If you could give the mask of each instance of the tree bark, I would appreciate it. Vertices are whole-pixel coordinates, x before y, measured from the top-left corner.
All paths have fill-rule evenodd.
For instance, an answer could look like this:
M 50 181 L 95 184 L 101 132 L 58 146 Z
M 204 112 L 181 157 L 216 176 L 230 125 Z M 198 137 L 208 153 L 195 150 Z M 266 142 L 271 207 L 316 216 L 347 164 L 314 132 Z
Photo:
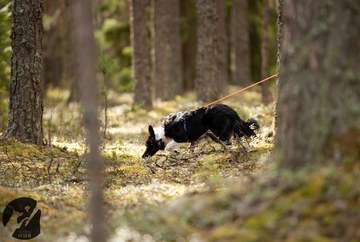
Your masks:
M 221 96 L 222 90 L 221 90 L 225 85 L 221 89 L 218 83 L 221 79 L 221 73 L 219 67 L 220 60 L 219 40 L 218 29 L 220 25 L 219 22 L 219 17 L 217 0 L 197 0 L 197 13 L 198 19 L 197 32 L 198 44 L 196 62 L 197 63 L 196 70 L 196 79 L 195 84 L 197 97 L 200 101 L 207 102 L 213 101 Z
M 152 107 L 152 89 L 150 60 L 150 46 L 149 48 L 150 41 L 149 36 L 149 32 L 147 28 L 147 10 L 146 12 L 147 5 L 146 1 L 142 0 L 131 0 L 129 6 L 130 4 L 130 16 L 131 38 L 131 42 L 133 51 L 132 58 L 132 67 L 133 77 L 136 81 L 136 84 L 134 94 L 134 102 L 138 103 L 142 103 L 146 108 Z
M 261 49 L 261 78 L 263 79 L 269 76 L 270 72 L 269 71 L 269 0 L 263 0 L 263 5 L 262 24 L 262 28 Z M 271 93 L 270 92 L 269 87 L 269 83 L 262 83 L 261 86 L 262 99 L 263 103 L 268 104 L 272 101 Z
M 29 142 L 37 144 L 43 144 L 43 136 L 42 117 L 43 111 L 42 88 L 41 80 L 42 76 L 42 39 L 43 31 L 42 22 L 43 4 L 42 0 L 14 0 L 12 8 L 12 29 L 11 38 L 12 42 L 11 73 L 11 78 L 9 88 L 9 108 L 8 125 L 6 137 L 11 138 L 12 137 L 24 142 Z
M 184 90 L 193 90 L 195 86 L 196 68 L 196 58 L 197 40 L 196 31 L 197 31 L 196 27 L 197 23 L 196 12 L 196 0 L 190 0 L 186 1 L 180 1 L 181 7 L 181 17 L 184 21 L 184 26 L 183 33 L 184 39 L 182 45 L 182 52 L 183 74 L 183 84 Z
M 231 60 L 232 64 L 231 68 L 232 74 L 232 83 L 237 85 L 246 86 L 250 84 L 251 82 L 250 57 L 249 31 L 248 8 L 248 0 L 232 0 L 232 14 L 231 12 L 232 19 L 231 25 L 232 25 L 231 37 L 232 43 Z
M 55 87 L 59 87 L 62 79 L 63 67 L 63 57 L 62 53 L 63 33 L 61 27 L 60 29 L 62 16 L 63 15 L 62 10 L 60 7 L 60 2 L 57 0 L 44 0 L 44 13 L 48 18 L 48 24 L 44 26 L 43 51 L 44 49 L 43 62 L 43 86 L 46 91 L 47 86 L 51 85 Z
M 281 67 L 282 58 L 281 55 L 283 51 L 281 45 L 282 47 L 281 43 L 283 38 L 283 6 L 284 0 L 278 0 L 277 5 L 277 58 L 276 73 L 278 73 L 278 75 L 276 79 L 276 90 L 275 99 L 274 120 L 274 132 L 276 136 L 276 134 L 278 126 L 279 114 L 279 113 L 275 111 L 279 108 L 278 105 L 278 101 L 280 85 L 282 84 L 279 79 Z
M 358 1 L 354 0 L 345 1 L 327 0 L 307 1 L 284 1 L 283 12 L 283 35 L 281 43 L 281 69 L 280 69 L 278 98 L 276 110 L 278 115 L 277 119 L 276 154 L 282 167 L 294 170 L 310 163 L 336 161 L 340 162 L 351 161 L 359 161 L 360 113 L 360 44 L 359 40 L 360 36 L 360 6 Z
M 226 87 L 228 79 L 228 53 L 229 47 L 228 49 L 229 43 L 227 22 L 226 5 L 226 1 L 221 0 L 217 0 L 217 10 L 219 18 L 218 25 L 218 31 L 217 29 L 218 39 L 219 61 L 218 66 L 220 74 L 220 78 L 217 82 L 218 86 L 219 85 L 218 89 L 220 90 L 220 95 L 224 94 L 225 90 L 224 86 Z
M 70 83 L 70 94 L 67 101 L 69 103 L 73 102 L 77 103 L 80 102 L 80 89 L 79 76 L 77 76 L 78 72 L 76 71 L 79 67 L 78 68 L 79 63 L 78 62 L 77 51 L 73 49 L 75 48 L 74 44 L 75 40 L 73 39 L 74 35 L 72 34 L 73 28 L 74 19 L 75 17 L 73 13 L 74 1 L 72 0 L 66 0 L 66 9 L 68 10 L 65 14 L 65 19 L 67 31 L 69 32 L 69 38 L 68 40 L 69 44 L 65 48 L 68 52 L 64 54 L 68 60 L 64 65 L 66 70 L 67 70 L 66 74 L 68 79 Z
M 179 0 L 153 0 L 153 16 L 154 20 L 153 37 L 154 50 L 153 61 L 155 92 L 155 97 L 166 100 L 172 98 L 176 95 L 181 93 L 183 88 L 182 81 L 182 66 L 180 32 L 180 7 Z
M 73 23 L 73 27 L 71 32 L 73 48 L 77 61 L 78 65 L 75 70 L 80 86 L 80 98 L 83 109 L 83 119 L 87 135 L 86 139 L 90 149 L 89 155 L 87 153 L 86 161 L 89 180 L 89 189 L 91 194 L 89 210 L 91 229 L 91 241 L 96 242 L 101 242 L 106 241 L 102 188 L 103 182 L 103 174 L 104 164 L 99 152 L 100 139 L 99 130 L 100 125 L 98 118 L 98 84 L 96 80 L 96 47 L 93 33 L 92 16 L 92 10 L 91 1 L 85 0 L 72 1 L 70 7 Z

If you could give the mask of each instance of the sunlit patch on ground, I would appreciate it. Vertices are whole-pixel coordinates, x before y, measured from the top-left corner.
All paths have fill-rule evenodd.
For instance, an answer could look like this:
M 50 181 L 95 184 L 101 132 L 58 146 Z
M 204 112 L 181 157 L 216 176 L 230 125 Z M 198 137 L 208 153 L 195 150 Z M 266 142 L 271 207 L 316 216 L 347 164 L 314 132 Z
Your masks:
M 173 199 L 178 197 L 186 193 L 191 192 L 199 191 L 204 189 L 204 184 L 189 185 L 184 185 L 180 184 L 164 182 L 157 180 L 152 180 L 152 182 L 148 184 L 138 185 L 129 185 L 120 188 L 116 191 L 119 198 L 117 202 L 122 204 L 123 206 L 130 207 L 136 206 L 140 204 L 161 204 L 166 203 Z

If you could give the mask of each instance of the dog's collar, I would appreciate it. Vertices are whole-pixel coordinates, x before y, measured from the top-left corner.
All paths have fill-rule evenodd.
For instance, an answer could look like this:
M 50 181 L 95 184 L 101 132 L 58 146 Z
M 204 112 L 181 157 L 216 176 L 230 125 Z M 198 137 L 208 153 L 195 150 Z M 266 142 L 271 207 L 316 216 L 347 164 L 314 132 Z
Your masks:
M 161 139 L 157 141 L 158 148 L 161 150 L 163 150 L 165 147 L 165 142 Z

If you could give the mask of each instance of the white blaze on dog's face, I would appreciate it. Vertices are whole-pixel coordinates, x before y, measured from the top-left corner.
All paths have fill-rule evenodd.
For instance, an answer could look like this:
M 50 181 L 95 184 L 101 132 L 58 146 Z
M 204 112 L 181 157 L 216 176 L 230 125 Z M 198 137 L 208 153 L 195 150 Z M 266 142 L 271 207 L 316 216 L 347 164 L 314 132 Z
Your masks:
M 153 156 L 158 150 L 162 150 L 165 148 L 165 144 L 163 140 L 165 136 L 165 132 L 163 127 L 160 127 L 155 129 L 150 125 L 148 128 L 149 136 L 146 142 L 146 149 L 143 155 L 142 154 L 142 158 L 145 158 Z
M 157 140 L 164 139 L 165 137 L 165 131 L 164 127 L 161 126 L 153 129 L 155 134 L 155 139 Z

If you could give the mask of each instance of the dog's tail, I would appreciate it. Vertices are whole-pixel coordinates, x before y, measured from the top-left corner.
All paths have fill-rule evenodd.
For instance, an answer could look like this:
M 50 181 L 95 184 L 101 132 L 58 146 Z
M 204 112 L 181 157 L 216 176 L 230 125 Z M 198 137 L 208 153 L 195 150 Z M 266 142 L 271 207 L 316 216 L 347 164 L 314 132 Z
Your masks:
M 258 130 L 260 127 L 259 122 L 254 118 L 250 118 L 246 121 L 244 121 L 239 117 L 236 121 L 234 127 L 234 132 L 240 137 L 246 135 L 247 137 L 256 136 L 255 130 Z

